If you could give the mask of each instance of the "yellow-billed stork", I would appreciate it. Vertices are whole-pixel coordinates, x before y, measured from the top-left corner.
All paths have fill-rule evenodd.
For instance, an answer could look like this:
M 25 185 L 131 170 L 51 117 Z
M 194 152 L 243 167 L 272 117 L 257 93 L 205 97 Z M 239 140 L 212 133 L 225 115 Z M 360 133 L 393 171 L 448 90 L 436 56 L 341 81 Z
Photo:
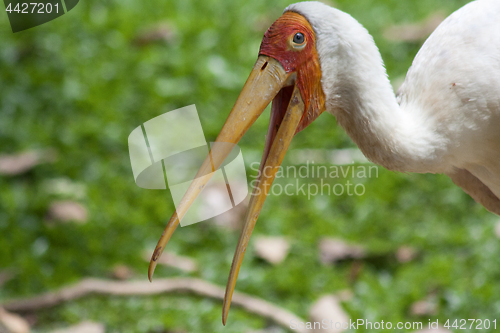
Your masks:
M 295 134 L 305 128 L 324 111 L 330 112 L 370 160 L 394 171 L 424 173 L 444 173 L 487 209 L 500 215 L 500 0 L 477 0 L 466 5 L 447 18 L 426 41 L 414 60 L 404 83 L 395 95 L 388 79 L 380 53 L 371 36 L 364 27 L 348 14 L 319 2 L 303 2 L 290 5 L 265 33 L 256 63 L 216 141 L 236 144 L 272 100 L 271 117 L 262 161 L 259 182 L 252 195 L 231 268 L 223 308 L 223 323 L 225 324 L 238 273 L 252 232 L 265 199 L 288 147 Z M 169 222 L 152 256 L 148 274 L 151 279 L 158 259 L 179 222 L 209 179 L 212 171 L 218 168 L 229 152 L 225 147 L 212 150 L 195 178 Z

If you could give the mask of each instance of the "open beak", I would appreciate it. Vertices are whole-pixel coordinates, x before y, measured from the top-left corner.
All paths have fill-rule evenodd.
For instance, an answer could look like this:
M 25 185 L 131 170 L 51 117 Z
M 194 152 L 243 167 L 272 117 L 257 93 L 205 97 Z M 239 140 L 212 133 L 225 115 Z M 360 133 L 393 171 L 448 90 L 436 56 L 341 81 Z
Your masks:
M 292 139 L 295 134 L 304 113 L 304 102 L 295 81 L 295 74 L 286 72 L 281 64 L 273 58 L 266 56 L 260 55 L 233 108 L 215 142 L 237 144 L 241 138 L 262 113 L 269 103 L 273 101 L 270 123 L 264 151 L 260 167 L 259 177 L 253 191 L 243 227 L 232 264 L 223 305 L 223 324 L 225 325 L 239 270 L 250 238 L 257 219 L 276 175 Z M 210 179 L 213 172 L 217 170 L 231 151 L 232 145 L 223 145 L 214 145 L 197 174 L 167 225 L 157 245 L 150 262 L 148 274 L 150 281 L 159 257 L 180 221 L 196 198 Z

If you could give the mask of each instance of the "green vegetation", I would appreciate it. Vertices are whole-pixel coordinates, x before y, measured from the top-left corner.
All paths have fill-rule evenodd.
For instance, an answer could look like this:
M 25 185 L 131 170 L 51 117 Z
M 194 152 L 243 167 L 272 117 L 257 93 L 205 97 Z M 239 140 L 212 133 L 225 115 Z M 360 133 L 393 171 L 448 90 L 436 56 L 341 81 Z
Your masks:
M 76 282 L 83 277 L 108 278 L 115 265 L 127 265 L 137 273 L 136 277 L 146 279 L 147 265 L 143 258 L 144 250 L 153 248 L 174 208 L 169 192 L 140 189 L 133 182 L 127 144 L 128 134 L 140 124 L 160 114 L 195 103 L 208 141 L 215 139 L 255 60 L 263 33 L 289 2 L 200 0 L 146 1 L 106 1 L 84 0 L 68 14 L 36 28 L 12 35 L 5 13 L 0 23 L 0 152 L 9 153 L 52 147 L 58 152 L 57 162 L 39 165 L 24 175 L 0 178 L 0 270 L 11 269 L 16 276 L 0 287 L 0 301 L 44 292 Z M 271 267 L 248 250 L 236 289 L 266 299 L 307 319 L 309 307 L 322 295 L 350 288 L 355 296 L 342 304 L 351 317 L 380 321 L 421 321 L 465 318 L 500 319 L 500 244 L 493 231 L 497 218 L 487 212 L 443 175 L 398 174 L 379 168 L 379 178 L 365 180 L 366 194 L 361 196 L 275 196 L 268 198 L 253 235 L 284 235 L 291 241 L 291 252 L 283 263 Z M 39 312 L 34 332 L 42 332 L 87 320 L 105 323 L 107 332 L 243 332 L 267 327 L 270 323 L 233 306 L 225 329 L 221 325 L 221 302 L 187 295 L 165 295 L 150 297 L 89 297 Z M 382 37 L 382 30 L 389 25 L 422 20 L 439 9 L 448 15 L 467 1 L 336 0 L 337 7 L 356 17 L 375 37 L 392 80 L 404 75 L 419 47 L 419 43 L 389 42 Z M 225 286 L 239 232 L 206 222 L 178 229 L 166 249 L 196 259 L 200 270 L 191 274 L 159 266 L 155 277 L 195 276 Z M 75 198 L 45 192 L 46 180 L 60 178 L 86 186 L 86 195 L 78 200 L 90 210 L 88 224 L 46 224 L 47 208 L 53 200 Z M 331 116 L 326 113 L 293 140 L 291 149 L 304 148 L 325 149 L 350 148 L 355 146 Z M 322 265 L 317 252 L 320 238 L 330 236 L 362 244 L 374 255 L 363 261 L 358 277 L 351 279 L 352 260 L 333 266 Z M 269 114 L 268 110 L 240 142 L 248 166 L 263 148 Z M 432 294 L 436 296 L 439 311 L 435 315 L 418 317 L 409 312 L 410 305 Z M 137 43 L 137 37 L 160 24 L 166 24 L 173 34 L 164 42 Z M 415 261 L 401 264 L 391 255 L 402 245 L 415 247 L 421 254 Z

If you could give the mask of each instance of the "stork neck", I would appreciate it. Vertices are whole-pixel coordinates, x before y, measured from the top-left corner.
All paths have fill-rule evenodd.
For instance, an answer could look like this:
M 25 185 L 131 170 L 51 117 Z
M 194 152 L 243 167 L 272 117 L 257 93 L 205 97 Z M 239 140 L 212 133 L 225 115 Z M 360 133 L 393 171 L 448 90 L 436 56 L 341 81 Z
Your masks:
M 392 93 L 392 98 L 381 99 L 380 95 L 371 97 L 365 96 L 358 98 L 352 96 L 349 108 L 340 108 L 335 112 L 338 122 L 346 131 L 368 159 L 391 170 L 405 172 L 435 172 L 438 152 L 433 141 L 437 141 L 428 125 L 418 120 L 416 115 L 400 108 L 391 90 L 386 93 Z
M 343 71 L 338 71 L 335 78 L 337 82 L 331 85 L 327 106 L 337 118 L 338 122 L 346 131 L 363 152 L 370 160 L 391 170 L 406 172 L 441 172 L 439 163 L 442 158 L 444 142 L 435 130 L 437 123 L 431 114 L 420 108 L 418 101 L 410 102 L 405 98 L 405 102 L 399 105 L 386 73 L 379 51 L 371 37 L 357 44 L 355 39 L 351 39 L 347 50 L 339 50 L 343 64 L 339 64 Z M 367 40 L 370 44 L 366 45 Z

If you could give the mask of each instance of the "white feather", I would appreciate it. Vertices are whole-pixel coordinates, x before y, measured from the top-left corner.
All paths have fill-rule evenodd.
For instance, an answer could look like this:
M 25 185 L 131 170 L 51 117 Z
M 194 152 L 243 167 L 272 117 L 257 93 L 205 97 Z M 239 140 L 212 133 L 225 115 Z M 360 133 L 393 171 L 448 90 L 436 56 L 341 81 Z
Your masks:
M 289 6 L 285 10 L 299 13 L 309 21 L 316 34 L 316 44 L 322 72 L 322 87 L 326 97 L 326 110 L 332 113 L 368 158 L 390 169 L 404 172 L 435 173 L 445 173 L 451 175 L 458 170 L 465 169 L 494 193 L 497 201 L 500 196 L 500 0 L 478 0 L 468 4 L 454 13 L 443 22 L 429 38 L 418 53 L 396 98 L 387 76 L 380 53 L 372 38 L 365 28 L 348 14 L 318 2 L 302 2 Z

